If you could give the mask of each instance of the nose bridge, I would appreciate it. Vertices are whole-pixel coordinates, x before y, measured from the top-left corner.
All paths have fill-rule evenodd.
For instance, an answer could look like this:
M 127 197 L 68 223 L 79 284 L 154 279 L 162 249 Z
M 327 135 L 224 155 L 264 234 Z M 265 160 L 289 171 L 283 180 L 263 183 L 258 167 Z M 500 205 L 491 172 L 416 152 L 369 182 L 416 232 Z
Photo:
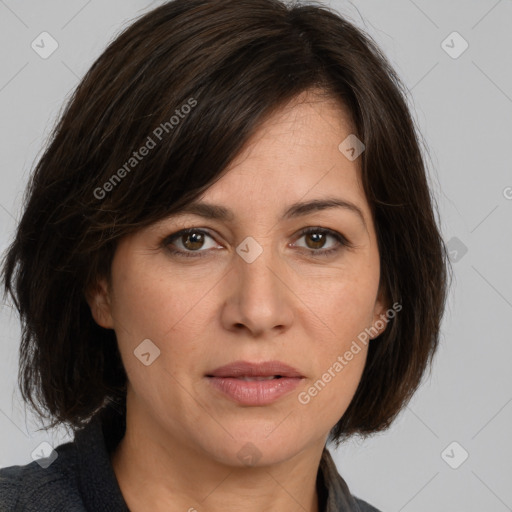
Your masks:
M 287 288 L 284 283 L 284 276 L 279 275 L 282 271 L 281 259 L 274 249 L 270 238 L 260 238 L 259 241 L 251 237 L 247 237 L 236 248 L 238 258 L 234 261 L 233 284 L 231 291 L 231 305 L 237 305 L 230 321 L 239 324 L 243 324 L 251 330 L 259 331 L 271 329 L 277 326 L 285 326 L 291 319 L 290 303 L 287 297 Z
M 269 304 L 279 292 L 278 280 L 277 274 L 279 270 L 278 256 L 272 245 L 271 238 L 259 238 L 259 241 L 252 237 L 247 237 L 239 245 L 236 250 L 239 259 L 236 263 L 236 268 L 237 278 L 243 286 L 240 290 L 259 294 L 260 299 L 265 298 Z

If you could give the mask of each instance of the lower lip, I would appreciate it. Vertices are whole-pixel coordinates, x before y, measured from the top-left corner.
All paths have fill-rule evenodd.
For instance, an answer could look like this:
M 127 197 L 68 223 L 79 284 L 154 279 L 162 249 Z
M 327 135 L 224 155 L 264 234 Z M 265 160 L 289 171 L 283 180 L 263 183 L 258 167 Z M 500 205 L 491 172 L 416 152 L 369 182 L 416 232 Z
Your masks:
M 263 381 L 247 381 L 235 378 L 225 377 L 208 377 L 209 382 L 216 388 L 235 401 L 243 405 L 247 405 L 258 406 L 270 404 L 294 390 L 302 380 L 302 378 L 287 378 L 285 377 Z

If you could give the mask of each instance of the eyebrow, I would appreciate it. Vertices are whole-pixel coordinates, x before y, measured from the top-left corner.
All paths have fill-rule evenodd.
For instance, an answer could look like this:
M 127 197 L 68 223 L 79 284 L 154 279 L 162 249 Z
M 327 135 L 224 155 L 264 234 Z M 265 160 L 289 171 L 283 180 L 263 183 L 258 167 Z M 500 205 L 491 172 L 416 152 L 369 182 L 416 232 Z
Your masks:
M 329 197 L 322 199 L 317 199 L 305 202 L 296 202 L 289 206 L 281 215 L 281 220 L 285 220 L 304 216 L 310 213 L 335 208 L 341 208 L 354 213 L 359 217 L 366 229 L 367 229 L 366 221 L 363 212 L 358 206 L 351 202 L 346 200 L 334 197 Z M 235 217 L 233 212 L 223 206 L 204 202 L 195 201 L 187 205 L 178 211 L 175 215 L 191 214 L 206 218 L 227 221 L 233 221 Z

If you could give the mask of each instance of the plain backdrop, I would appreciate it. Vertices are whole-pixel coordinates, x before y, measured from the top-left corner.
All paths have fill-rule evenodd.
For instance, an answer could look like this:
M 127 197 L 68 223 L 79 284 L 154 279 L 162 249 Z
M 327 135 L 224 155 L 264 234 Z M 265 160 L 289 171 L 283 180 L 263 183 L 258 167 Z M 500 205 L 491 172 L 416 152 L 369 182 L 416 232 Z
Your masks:
M 353 439 L 332 454 L 351 491 L 386 512 L 479 511 L 512 511 L 512 375 L 510 362 L 512 358 L 512 168 L 512 2 L 508 0 L 457 0 L 449 2 L 438 0 L 371 0 L 353 3 L 342 1 L 325 2 L 364 30 L 379 44 L 410 91 L 410 107 L 430 150 L 429 177 L 440 208 L 442 231 L 451 253 L 455 275 L 442 328 L 442 340 L 431 374 L 389 430 L 363 442 Z M 0 0 L 0 250 L 5 250 L 20 216 L 23 193 L 30 174 L 64 102 L 108 42 L 135 17 L 163 2 L 136 0 L 78 0 L 24 1 Z M 55 446 L 69 439 L 64 431 L 38 432 L 39 425 L 22 405 L 16 383 L 20 334 L 19 320 L 9 303 L 1 305 L 0 412 L 0 467 L 31 462 L 31 453 L 43 440 Z M 59 46 L 46 60 L 30 46 L 42 32 L 48 32 Z

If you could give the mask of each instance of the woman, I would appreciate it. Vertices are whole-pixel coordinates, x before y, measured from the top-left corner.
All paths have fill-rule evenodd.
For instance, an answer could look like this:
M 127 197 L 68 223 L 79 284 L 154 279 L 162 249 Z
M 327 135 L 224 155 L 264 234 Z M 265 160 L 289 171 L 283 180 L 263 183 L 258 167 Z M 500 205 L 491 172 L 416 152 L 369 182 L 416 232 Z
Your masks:
M 414 393 L 436 349 L 447 289 L 447 261 L 417 135 L 399 79 L 372 40 L 329 8 L 311 5 L 288 6 L 277 0 L 174 0 L 142 16 L 115 39 L 92 66 L 70 100 L 29 185 L 24 214 L 4 262 L 5 293 L 12 296 L 24 325 L 20 356 L 20 385 L 24 399 L 53 426 L 68 425 L 75 431 L 75 441 L 59 446 L 44 459 L 0 470 L 0 502 L 4 510 L 207 511 L 373 511 L 378 510 L 350 492 L 325 445 L 385 430 Z

